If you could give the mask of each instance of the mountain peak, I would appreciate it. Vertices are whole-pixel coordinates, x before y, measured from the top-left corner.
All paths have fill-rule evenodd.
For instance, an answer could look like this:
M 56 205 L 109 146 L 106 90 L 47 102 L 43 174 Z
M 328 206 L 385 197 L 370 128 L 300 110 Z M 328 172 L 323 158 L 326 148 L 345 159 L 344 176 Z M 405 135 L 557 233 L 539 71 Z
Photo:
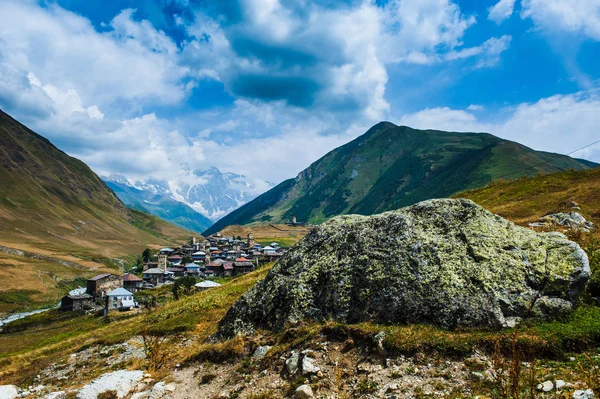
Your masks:
M 277 223 L 288 222 L 293 215 L 300 222 L 320 223 L 334 216 L 347 213 L 372 214 L 395 209 L 428 199 L 447 197 L 460 191 L 484 186 L 494 179 L 516 177 L 559 171 L 567 169 L 587 169 L 589 165 L 567 156 L 536 151 L 522 145 L 504 140 L 487 133 L 465 133 L 430 130 L 420 130 L 383 121 L 370 128 L 366 133 L 347 144 L 333 150 L 298 174 L 297 179 L 289 179 L 222 219 L 203 234 L 212 234 L 229 225 L 262 222 Z

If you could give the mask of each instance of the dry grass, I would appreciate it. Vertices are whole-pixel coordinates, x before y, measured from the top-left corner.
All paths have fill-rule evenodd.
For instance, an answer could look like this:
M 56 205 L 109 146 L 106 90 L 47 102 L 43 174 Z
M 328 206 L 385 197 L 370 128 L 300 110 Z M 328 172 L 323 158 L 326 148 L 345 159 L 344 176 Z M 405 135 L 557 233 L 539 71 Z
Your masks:
M 276 240 L 280 245 L 287 246 L 291 245 L 303 238 L 310 230 L 310 227 L 300 226 L 288 226 L 284 224 L 260 224 L 258 225 L 252 225 L 244 226 L 236 225 L 228 226 L 220 232 L 225 236 L 239 236 L 243 239 L 246 239 L 249 233 L 253 234 L 256 241 L 262 244 L 267 244 Z
M 151 345 L 155 351 L 153 355 L 155 363 L 152 367 L 163 369 L 172 368 L 175 364 L 189 359 L 205 350 L 219 350 L 210 348 L 204 342 L 208 337 L 216 332 L 218 322 L 236 300 L 259 280 L 264 277 L 272 265 L 269 264 L 256 271 L 232 280 L 218 288 L 204 291 L 164 305 L 153 312 L 135 317 L 116 313 L 109 315 L 109 318 L 89 316 L 81 316 L 57 320 L 51 315 L 39 315 L 40 323 L 24 331 L 20 331 L 10 334 L 0 334 L 0 378 L 3 382 L 23 385 L 29 383 L 38 372 L 49 364 L 65 358 L 78 350 L 94 345 L 107 345 L 123 342 L 135 336 L 143 334 L 150 340 L 157 336 L 159 345 Z M 168 338 L 177 335 L 193 339 L 192 346 L 160 345 L 162 336 Z M 232 343 L 226 343 L 220 348 L 234 354 Z M 165 351 L 169 352 L 168 356 L 163 356 Z M 48 316 L 47 320 L 40 319 Z
M 520 225 L 526 225 L 549 213 L 572 211 L 571 201 L 577 202 L 580 206 L 582 214 L 597 225 L 600 225 L 600 167 L 591 170 L 562 172 L 511 181 L 497 181 L 481 189 L 459 193 L 454 197 L 468 198 L 487 209 Z M 593 233 L 600 237 L 599 228 Z

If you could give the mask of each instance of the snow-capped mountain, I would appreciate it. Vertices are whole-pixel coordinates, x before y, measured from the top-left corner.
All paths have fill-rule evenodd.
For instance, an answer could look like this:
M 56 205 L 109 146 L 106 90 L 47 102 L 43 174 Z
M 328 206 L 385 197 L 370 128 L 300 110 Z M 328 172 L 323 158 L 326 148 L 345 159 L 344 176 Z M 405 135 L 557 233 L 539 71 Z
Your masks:
M 138 180 L 133 182 L 120 175 L 113 175 L 103 178 L 107 181 L 127 185 L 141 191 L 157 195 L 170 197 L 189 206 L 197 212 L 215 221 L 255 198 L 262 193 L 273 187 L 273 184 L 258 179 L 254 180 L 238 174 L 222 172 L 217 167 L 211 167 L 207 169 L 198 169 L 184 172 L 177 178 L 169 181 L 150 178 L 142 181 Z

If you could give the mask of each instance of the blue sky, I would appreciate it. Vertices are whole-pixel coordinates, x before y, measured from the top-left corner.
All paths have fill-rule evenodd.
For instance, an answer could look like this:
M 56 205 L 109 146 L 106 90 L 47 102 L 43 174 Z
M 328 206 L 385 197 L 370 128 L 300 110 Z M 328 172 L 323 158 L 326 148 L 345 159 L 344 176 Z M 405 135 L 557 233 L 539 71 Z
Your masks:
M 360 135 L 381 119 L 418 128 L 489 132 L 540 150 L 567 153 L 600 138 L 600 1 L 596 0 L 364 0 L 333 1 L 251 0 L 230 1 L 214 0 L 0 0 L 0 107 L 52 141 L 62 149 L 88 163 L 99 175 L 122 174 L 133 180 L 152 177 L 170 180 L 190 176 L 189 170 L 211 166 L 246 175 L 257 181 L 279 182 L 293 176 L 328 151 Z M 573 154 L 600 162 L 600 145 Z

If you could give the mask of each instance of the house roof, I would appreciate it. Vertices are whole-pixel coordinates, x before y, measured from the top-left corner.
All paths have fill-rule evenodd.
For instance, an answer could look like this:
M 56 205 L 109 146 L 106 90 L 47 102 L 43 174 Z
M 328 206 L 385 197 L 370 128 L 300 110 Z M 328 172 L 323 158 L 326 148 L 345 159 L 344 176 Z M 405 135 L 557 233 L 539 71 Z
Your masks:
M 174 250 L 170 248 L 163 248 L 159 251 L 162 252 L 173 252 Z
M 180 259 L 183 257 L 180 255 L 172 255 L 174 256 L 169 256 L 168 260 L 169 259 Z
M 183 267 L 171 267 L 166 269 L 170 272 L 176 273 L 177 272 L 184 272 L 185 270 L 185 268 Z
M 226 262 L 228 263 L 224 263 L 223 266 L 224 270 L 233 270 L 234 268 L 232 263 Z
M 166 272 L 161 269 L 157 268 L 150 268 L 152 269 L 147 269 L 147 270 L 142 273 L 144 274 L 163 274 Z
M 235 262 L 248 262 L 249 260 L 243 257 L 239 257 L 241 258 L 237 258 L 236 257 Z
M 210 288 L 217 287 L 221 286 L 221 284 L 211 281 L 206 280 L 195 284 L 195 287 L 202 288 Z
M 123 281 L 141 281 L 143 280 L 139 277 L 133 274 L 129 273 L 123 275 Z
M 193 255 L 206 255 L 205 252 L 201 251 L 198 251 L 192 254 Z
M 97 281 L 107 277 L 112 276 L 112 274 L 110 273 L 106 273 L 104 274 L 98 275 L 87 280 L 96 281 Z
M 68 295 L 64 296 L 66 297 L 73 300 L 79 300 L 90 299 L 94 298 L 90 295 L 83 293 L 85 294 L 75 295 Z
M 200 266 L 198 264 L 194 263 L 189 263 L 185 265 L 185 268 L 199 268 Z
M 236 262 L 235 261 L 234 266 L 239 267 L 244 267 L 253 266 L 255 265 L 251 262 Z
M 108 296 L 129 296 L 133 295 L 133 293 L 121 287 L 120 287 L 113 290 L 106 294 Z
M 266 246 L 268 247 L 264 247 L 263 250 L 273 250 L 276 249 L 270 246 Z

